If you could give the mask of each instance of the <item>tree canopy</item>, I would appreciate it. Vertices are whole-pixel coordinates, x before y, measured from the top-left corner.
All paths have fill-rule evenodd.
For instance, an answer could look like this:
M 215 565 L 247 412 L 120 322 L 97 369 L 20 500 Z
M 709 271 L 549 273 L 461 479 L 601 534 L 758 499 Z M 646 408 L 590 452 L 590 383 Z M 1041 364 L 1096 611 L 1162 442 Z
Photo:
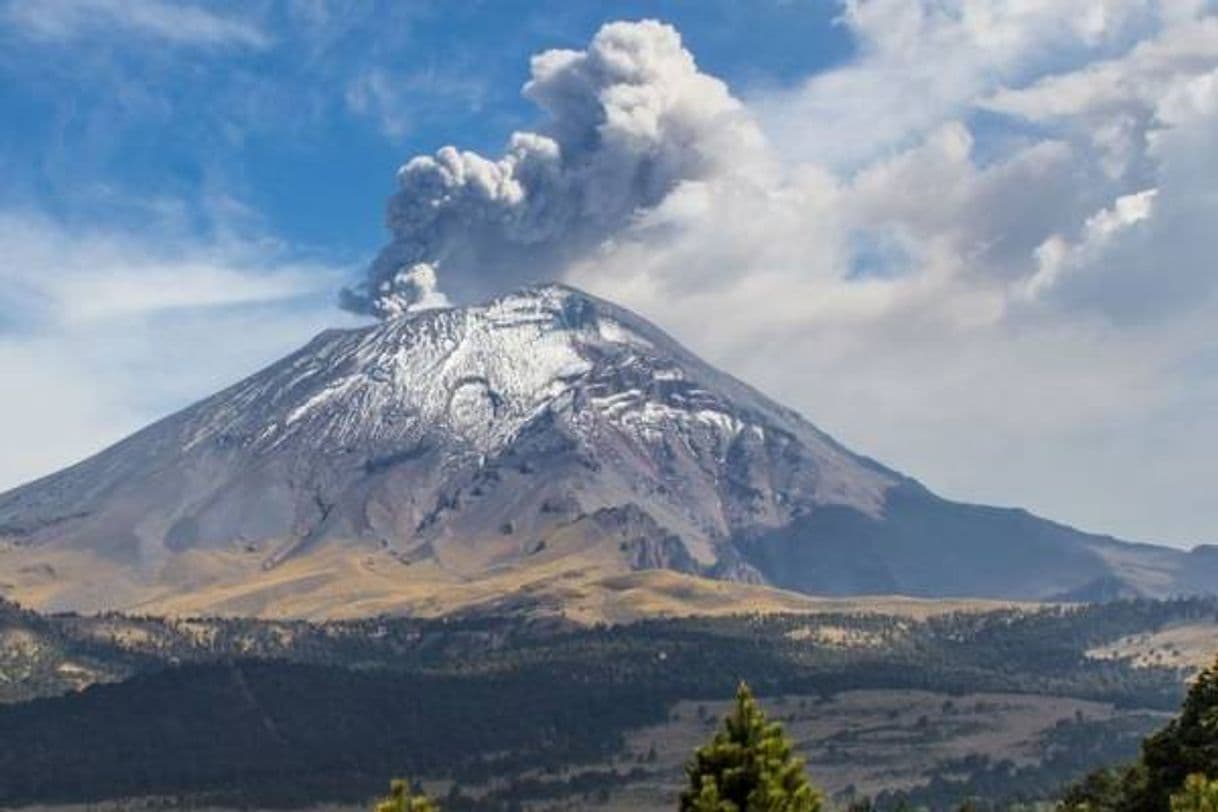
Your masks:
M 375 808 L 375 812 L 439 812 L 438 806 L 425 795 L 413 793 L 408 783 L 403 780 L 394 780 L 391 784 L 390 795 L 378 802 Z
M 1142 762 L 1146 772 L 1146 800 L 1149 808 L 1166 809 L 1168 797 L 1184 785 L 1188 776 L 1198 774 L 1207 778 L 1218 778 L 1218 661 L 1198 676 L 1189 691 L 1179 715 L 1161 731 L 1147 739 L 1143 746 Z
M 822 796 L 808 781 L 802 760 L 794 755 L 792 745 L 779 724 L 768 722 L 747 685 L 741 682 L 737 692 L 735 706 L 712 741 L 698 749 L 686 768 L 690 786 L 681 794 L 680 807 L 681 812 L 820 812 L 823 802 Z
M 1200 774 L 1193 774 L 1186 779 L 1183 789 L 1171 797 L 1171 812 L 1218 812 L 1218 781 L 1211 780 Z
M 1093 774 L 1066 793 L 1061 808 L 1070 812 L 1200 812 L 1208 810 L 1217 812 L 1218 780 L 1218 660 L 1201 672 L 1189 690 L 1179 714 L 1161 730 L 1143 741 L 1141 760 L 1123 769 Z

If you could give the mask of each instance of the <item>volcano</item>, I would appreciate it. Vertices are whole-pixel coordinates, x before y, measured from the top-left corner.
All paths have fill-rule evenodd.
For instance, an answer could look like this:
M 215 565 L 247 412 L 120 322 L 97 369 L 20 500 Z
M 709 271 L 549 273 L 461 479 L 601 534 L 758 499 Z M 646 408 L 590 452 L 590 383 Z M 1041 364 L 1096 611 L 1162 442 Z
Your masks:
M 1189 552 L 1089 534 L 1019 511 L 942 500 L 917 482 L 839 444 L 800 415 L 702 361 L 648 321 L 620 307 L 561 285 L 541 284 L 474 306 L 426 310 L 360 328 L 324 332 L 299 351 L 206 400 L 154 424 L 79 464 L 0 496 L 0 591 L 39 609 L 330 617 L 396 612 L 440 613 L 473 607 L 546 607 L 558 612 L 608 591 L 659 590 L 676 602 L 714 595 L 741 611 L 763 604 L 795 605 L 803 594 L 1082 600 L 1109 594 L 1159 596 L 1216 590 L 1218 561 L 1204 550 Z

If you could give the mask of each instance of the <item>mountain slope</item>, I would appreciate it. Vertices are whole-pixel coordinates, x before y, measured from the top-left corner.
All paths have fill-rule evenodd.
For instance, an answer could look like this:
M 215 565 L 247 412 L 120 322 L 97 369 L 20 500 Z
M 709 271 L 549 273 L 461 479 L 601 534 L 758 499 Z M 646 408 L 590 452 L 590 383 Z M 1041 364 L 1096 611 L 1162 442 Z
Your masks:
M 437 611 L 501 599 L 505 593 L 548 594 L 642 569 L 664 568 L 695 576 L 829 594 L 892 593 L 1043 599 L 1111 576 L 1153 595 L 1218 583 L 1203 572 L 1182 576 L 1186 553 L 1089 536 L 1021 512 L 946 503 L 911 480 L 847 450 L 793 412 L 694 357 L 656 327 L 619 307 L 562 286 L 532 287 L 479 306 L 434 310 L 353 330 L 325 332 L 290 357 L 66 470 L 0 496 L 0 585 L 12 596 L 44 608 L 136 608 L 169 611 L 328 615 L 392 610 Z

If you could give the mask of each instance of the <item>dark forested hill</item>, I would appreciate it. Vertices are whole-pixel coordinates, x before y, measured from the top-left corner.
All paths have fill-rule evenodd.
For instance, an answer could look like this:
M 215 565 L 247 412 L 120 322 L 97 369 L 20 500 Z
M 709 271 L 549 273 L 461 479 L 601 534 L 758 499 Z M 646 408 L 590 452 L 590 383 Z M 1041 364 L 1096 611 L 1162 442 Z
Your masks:
M 1218 602 L 1197 599 L 1171 602 L 1135 601 L 1081 608 L 947 615 L 920 621 L 881 615 L 770 616 L 656 621 L 592 629 L 506 619 L 380 620 L 319 624 L 226 620 L 171 621 L 135 618 L 31 615 L 6 604 L 0 614 L 0 635 L 21 636 L 40 667 L 19 671 L 6 664 L 9 697 L 19 692 L 14 675 L 25 674 L 24 695 L 44 698 L 0 706 L 0 805 L 146 795 L 186 796 L 215 802 L 295 804 L 303 800 L 359 800 L 379 790 L 390 775 L 404 774 L 454 780 L 464 787 L 526 777 L 534 794 L 568 791 L 572 782 L 595 787 L 649 773 L 647 762 L 598 772 L 596 765 L 614 764 L 632 730 L 669 721 L 679 700 L 713 702 L 730 695 L 738 679 L 747 679 L 764 696 L 803 695 L 824 703 L 845 692 L 868 690 L 935 692 L 950 697 L 986 692 L 1074 698 L 1133 708 L 1172 710 L 1181 698 L 1184 672 L 1172 667 L 1135 668 L 1127 661 L 1089 657 L 1086 652 L 1112 641 L 1196 621 L 1214 622 Z M 1145 725 L 1120 738 L 1100 719 L 1061 732 L 1045 746 L 1056 753 L 1035 784 L 1044 791 L 1133 748 Z M 935 797 L 952 797 L 980 785 L 996 796 L 1015 791 L 1014 774 L 983 761 L 945 766 Z M 76 691 L 62 679 L 87 665 L 108 682 Z M 493 794 L 467 808 L 499 809 Z M 946 710 L 945 724 L 966 724 Z

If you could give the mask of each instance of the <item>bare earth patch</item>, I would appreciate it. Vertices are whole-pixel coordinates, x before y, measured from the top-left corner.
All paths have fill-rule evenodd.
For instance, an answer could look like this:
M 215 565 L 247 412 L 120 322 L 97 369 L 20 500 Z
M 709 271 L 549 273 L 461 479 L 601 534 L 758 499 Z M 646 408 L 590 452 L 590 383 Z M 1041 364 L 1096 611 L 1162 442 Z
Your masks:
M 1214 652 L 1218 650 L 1218 620 L 1208 620 L 1170 625 L 1157 632 L 1128 636 L 1107 645 L 1088 650 L 1088 656 L 1103 659 L 1124 659 L 1139 667 L 1163 666 L 1199 670 L 1213 663 Z
M 83 605 L 90 611 L 119 609 L 133 613 L 181 618 L 207 616 L 324 620 L 368 617 L 380 614 L 431 617 L 472 610 L 558 616 L 584 624 L 632 622 L 643 618 L 754 613 L 877 613 L 920 619 L 951 612 L 984 611 L 1041 604 L 979 599 L 922 599 L 883 595 L 845 598 L 820 598 L 766 586 L 714 580 L 662 569 L 631 571 L 616 556 L 592 545 L 570 548 L 556 542 L 525 561 L 496 567 L 476 575 L 466 575 L 433 559 L 406 562 L 383 550 L 336 543 L 320 545 L 308 554 L 265 569 L 259 557 L 235 552 L 191 552 L 182 554 L 150 584 L 134 581 L 129 572 L 100 557 L 72 552 L 37 549 L 0 551 L 0 571 L 54 572 L 56 576 L 16 577 L 0 589 L 0 595 L 45 613 Z

